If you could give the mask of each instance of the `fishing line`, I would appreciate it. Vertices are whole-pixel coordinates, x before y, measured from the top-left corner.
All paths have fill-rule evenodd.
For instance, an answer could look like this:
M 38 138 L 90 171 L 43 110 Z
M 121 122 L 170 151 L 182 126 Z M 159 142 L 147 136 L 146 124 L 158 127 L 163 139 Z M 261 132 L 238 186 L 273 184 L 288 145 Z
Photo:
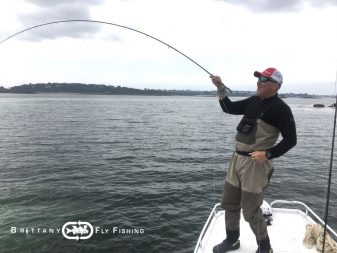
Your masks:
M 331 186 L 332 176 L 333 159 L 334 151 L 335 137 L 336 127 L 337 107 L 337 93 L 335 93 L 336 98 L 335 105 L 334 123 L 333 128 L 332 142 L 331 151 L 330 164 L 329 168 L 328 185 L 326 200 L 325 214 L 324 221 L 324 226 L 323 241 L 322 252 L 324 253 L 325 247 L 326 234 L 327 230 L 328 216 L 329 207 Z M 337 71 L 336 74 L 335 88 L 336 90 L 337 82 Z
M 1 44 L 10 39 L 20 34 L 33 29 L 54 24 L 64 23 L 79 22 L 96 23 L 109 25 L 116 26 L 121 28 L 126 29 L 139 33 L 157 41 L 161 43 L 174 50 L 192 62 L 203 70 L 209 75 L 212 76 L 212 74 L 202 66 L 191 58 L 179 50 L 167 43 L 151 35 L 136 29 L 127 26 L 109 22 L 103 21 L 84 19 L 72 19 L 68 20 L 61 20 L 44 23 L 27 28 L 15 33 L 0 41 L 0 45 Z M 229 88 L 225 86 L 226 89 L 230 92 L 232 92 Z

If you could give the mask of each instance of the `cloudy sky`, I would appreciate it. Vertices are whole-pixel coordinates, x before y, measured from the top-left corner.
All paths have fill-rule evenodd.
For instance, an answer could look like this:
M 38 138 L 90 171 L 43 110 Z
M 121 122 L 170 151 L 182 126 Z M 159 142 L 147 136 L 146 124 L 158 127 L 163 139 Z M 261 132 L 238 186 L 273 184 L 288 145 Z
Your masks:
M 181 51 L 203 66 L 207 71 L 221 76 L 224 82 L 233 90 L 255 90 L 256 80 L 252 75 L 255 70 L 263 70 L 268 67 L 276 67 L 284 74 L 284 83 L 281 92 L 297 92 L 321 94 L 334 94 L 337 66 L 337 0 L 281 0 L 244 0 L 238 1 L 218 0 L 1 0 L 0 9 L 0 41 L 25 28 L 48 22 L 69 19 L 88 19 L 109 22 L 131 27 L 151 35 L 167 43 Z M 25 83 L 50 82 L 70 82 L 99 83 L 139 88 L 209 90 L 214 89 L 206 72 L 172 49 L 144 35 L 114 26 L 94 23 L 75 22 L 50 25 L 28 31 L 0 44 L 0 86 L 8 87 Z

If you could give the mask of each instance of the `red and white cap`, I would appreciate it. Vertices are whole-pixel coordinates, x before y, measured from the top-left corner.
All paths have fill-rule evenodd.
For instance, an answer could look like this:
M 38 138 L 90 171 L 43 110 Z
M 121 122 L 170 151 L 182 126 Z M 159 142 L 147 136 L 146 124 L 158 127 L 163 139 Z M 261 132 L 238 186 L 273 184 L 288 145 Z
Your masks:
M 262 72 L 255 71 L 254 74 L 254 76 L 260 78 L 258 77 L 262 77 L 261 76 L 269 78 L 278 83 L 281 85 L 283 81 L 283 77 L 280 71 L 274 68 L 268 68 Z

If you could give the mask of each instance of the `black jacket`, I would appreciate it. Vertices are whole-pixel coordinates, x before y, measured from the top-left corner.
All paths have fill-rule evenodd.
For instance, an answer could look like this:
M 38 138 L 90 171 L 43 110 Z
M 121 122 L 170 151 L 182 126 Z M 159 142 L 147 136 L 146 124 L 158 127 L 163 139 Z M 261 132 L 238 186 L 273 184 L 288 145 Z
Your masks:
M 283 138 L 277 145 L 268 150 L 271 154 L 271 158 L 275 158 L 281 156 L 295 146 L 297 142 L 296 128 L 294 118 L 290 108 L 277 94 L 269 98 L 263 100 L 257 96 L 253 96 L 243 100 L 233 102 L 227 97 L 219 101 L 222 108 L 224 112 L 231 114 L 238 115 L 243 115 L 249 118 L 259 118 L 269 124 L 279 129 L 281 134 Z

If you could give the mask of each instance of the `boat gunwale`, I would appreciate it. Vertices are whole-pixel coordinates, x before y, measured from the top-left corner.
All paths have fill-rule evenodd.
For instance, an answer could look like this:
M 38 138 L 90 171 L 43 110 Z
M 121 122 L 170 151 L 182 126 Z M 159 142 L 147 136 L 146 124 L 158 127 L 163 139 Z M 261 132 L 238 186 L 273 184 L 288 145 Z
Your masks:
M 209 226 L 212 222 L 213 218 L 215 217 L 218 212 L 216 210 L 220 205 L 220 203 L 217 203 L 213 208 L 201 232 L 199 237 L 195 248 L 194 253 L 198 253 L 197 252 L 202 245 L 202 240 L 204 237 Z

